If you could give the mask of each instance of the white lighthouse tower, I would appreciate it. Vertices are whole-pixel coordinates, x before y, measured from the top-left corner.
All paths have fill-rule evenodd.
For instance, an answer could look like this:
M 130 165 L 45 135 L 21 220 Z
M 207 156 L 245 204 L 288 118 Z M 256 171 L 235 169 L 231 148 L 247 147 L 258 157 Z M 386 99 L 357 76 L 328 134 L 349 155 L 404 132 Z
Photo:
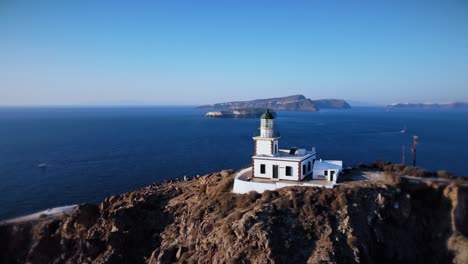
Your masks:
M 238 193 L 247 193 L 251 191 L 255 191 L 260 193 L 266 190 L 273 190 L 288 186 L 311 186 L 333 188 L 342 169 L 342 160 L 316 160 L 317 156 L 316 149 L 313 147 L 309 150 L 302 148 L 279 149 L 278 145 L 280 137 L 274 130 L 274 122 L 275 116 L 267 109 L 265 113 L 261 116 L 260 127 L 260 135 L 253 137 L 255 149 L 252 159 L 252 166 L 240 171 L 237 175 L 234 182 L 233 192 Z
M 260 136 L 253 137 L 255 143 L 255 147 L 254 156 L 261 155 L 272 156 L 276 156 L 278 153 L 278 143 L 280 136 L 274 132 L 274 115 L 267 109 L 265 113 L 261 117 Z

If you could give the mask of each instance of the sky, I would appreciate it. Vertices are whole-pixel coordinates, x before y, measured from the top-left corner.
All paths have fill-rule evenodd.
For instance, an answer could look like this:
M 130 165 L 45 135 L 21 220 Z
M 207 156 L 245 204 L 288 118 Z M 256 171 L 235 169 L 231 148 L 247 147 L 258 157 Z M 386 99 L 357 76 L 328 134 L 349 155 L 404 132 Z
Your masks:
M 301 94 L 313 99 L 334 98 L 380 104 L 399 102 L 435 102 L 468 101 L 468 0 L 416 1 L 300 1 L 252 0 L 182 1 L 178 0 L 162 1 L 47 1 L 0 0 L 0 106 L 45 105 L 194 105 L 237 100 L 244 100 Z

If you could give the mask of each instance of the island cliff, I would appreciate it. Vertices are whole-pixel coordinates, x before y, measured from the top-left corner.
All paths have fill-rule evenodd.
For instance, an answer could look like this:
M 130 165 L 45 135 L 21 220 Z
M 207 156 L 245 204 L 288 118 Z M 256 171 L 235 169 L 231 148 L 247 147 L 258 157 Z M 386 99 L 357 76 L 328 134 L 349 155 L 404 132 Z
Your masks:
M 83 204 L 69 215 L 38 221 L 0 226 L 0 263 L 246 263 L 317 263 L 322 262 L 343 263 L 466 263 L 468 256 L 468 188 L 453 182 L 439 183 L 402 178 L 389 174 L 381 180 L 352 182 L 330 189 L 303 187 L 289 187 L 274 191 L 241 195 L 231 193 L 234 171 L 227 170 L 204 176 L 197 180 L 152 185 L 135 191 L 106 198 L 100 205 Z
M 443 104 L 433 103 L 396 103 L 388 105 L 386 106 L 389 108 L 412 108 L 433 109 L 453 109 L 468 108 L 468 102 L 455 102 L 453 103 L 447 103 Z
M 337 109 L 350 108 L 349 104 L 343 100 L 334 99 L 312 100 L 302 95 L 295 95 L 291 96 L 281 97 L 276 98 L 260 99 L 253 100 L 249 101 L 239 101 L 222 103 L 218 103 L 211 105 L 206 105 L 198 107 L 200 108 L 208 108 L 218 110 L 225 110 L 243 108 L 261 108 L 263 109 L 268 108 L 273 110 L 286 111 L 318 111 L 320 108 L 324 109 L 328 108 L 333 109 Z

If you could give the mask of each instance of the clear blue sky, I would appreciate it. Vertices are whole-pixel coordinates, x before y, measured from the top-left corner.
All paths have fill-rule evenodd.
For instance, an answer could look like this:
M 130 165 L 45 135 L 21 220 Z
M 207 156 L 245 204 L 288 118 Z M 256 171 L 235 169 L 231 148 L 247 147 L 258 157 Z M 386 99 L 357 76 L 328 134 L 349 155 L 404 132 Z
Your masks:
M 213 1 L 45 1 L 0 0 L 0 105 L 152 104 L 173 105 L 197 104 L 298 94 L 313 98 L 336 98 L 384 104 L 398 101 L 425 102 L 468 101 L 468 1 L 272 1 L 251 0 Z

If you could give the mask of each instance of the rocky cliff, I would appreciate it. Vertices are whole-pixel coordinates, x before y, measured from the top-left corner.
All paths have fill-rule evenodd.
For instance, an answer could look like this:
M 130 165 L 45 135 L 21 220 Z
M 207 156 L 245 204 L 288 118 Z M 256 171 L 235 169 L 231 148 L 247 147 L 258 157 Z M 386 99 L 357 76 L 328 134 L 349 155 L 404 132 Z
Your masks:
M 321 99 L 319 100 L 313 100 L 314 105 L 320 109 L 347 109 L 352 107 L 346 102 L 347 101 L 336 99 Z
M 235 109 L 242 108 L 259 108 L 263 109 L 268 108 L 273 110 L 294 111 L 317 111 L 321 108 L 336 108 L 334 109 L 350 108 L 349 104 L 342 100 L 334 99 L 312 100 L 302 95 L 295 95 L 291 96 L 281 97 L 276 98 L 262 99 L 253 100 L 249 101 L 241 101 L 221 103 L 217 103 L 212 105 L 206 105 L 198 107 L 200 108 L 211 108 L 221 110 Z
M 100 205 L 83 204 L 70 215 L 36 222 L 4 226 L 0 226 L 0 263 L 238 263 L 317 263 L 321 262 L 344 263 L 467 263 L 468 259 L 468 193 L 466 188 L 454 183 L 439 184 L 392 178 L 386 182 L 344 184 L 333 189 L 298 187 L 241 195 L 230 193 L 233 183 L 233 171 L 225 171 L 201 177 L 197 180 L 149 186 L 139 190 L 106 198 Z

